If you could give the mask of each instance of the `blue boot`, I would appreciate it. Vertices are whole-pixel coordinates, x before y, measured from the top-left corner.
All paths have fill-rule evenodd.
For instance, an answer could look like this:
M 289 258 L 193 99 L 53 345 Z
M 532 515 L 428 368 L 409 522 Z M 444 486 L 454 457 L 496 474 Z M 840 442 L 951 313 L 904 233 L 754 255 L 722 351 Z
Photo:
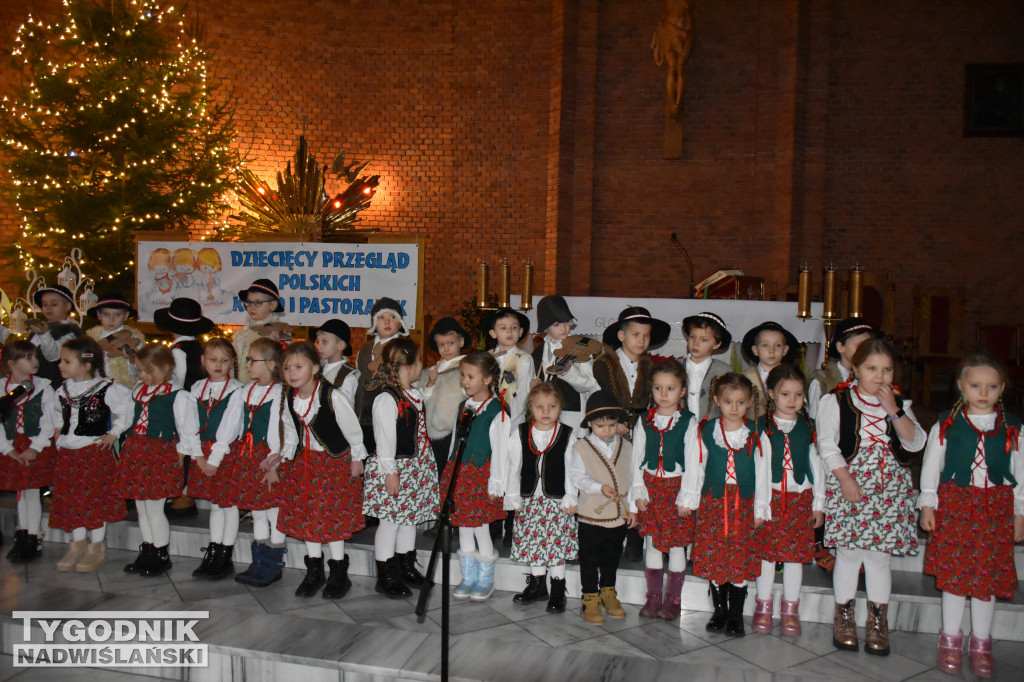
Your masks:
M 263 543 L 252 542 L 252 563 L 246 571 L 235 576 L 235 580 L 240 583 L 260 587 L 269 585 L 282 578 L 283 555 L 286 551 L 285 547 L 273 548 Z
M 235 575 L 235 581 L 244 584 L 254 584 L 257 577 L 261 572 L 262 566 L 265 560 L 265 553 L 268 548 L 264 543 L 253 541 L 251 544 L 251 563 L 247 570 L 241 573 Z
M 453 598 L 460 599 L 468 598 L 472 593 L 479 574 L 479 565 L 476 559 L 477 555 L 472 552 L 465 553 L 460 550 L 459 555 L 460 565 L 463 577 L 461 582 L 456 586 L 452 593 Z
M 498 557 L 498 553 L 494 552 L 491 556 L 477 554 L 478 564 L 478 571 L 477 578 L 469 598 L 474 601 L 483 601 L 489 598 L 494 590 L 494 583 L 495 567 Z

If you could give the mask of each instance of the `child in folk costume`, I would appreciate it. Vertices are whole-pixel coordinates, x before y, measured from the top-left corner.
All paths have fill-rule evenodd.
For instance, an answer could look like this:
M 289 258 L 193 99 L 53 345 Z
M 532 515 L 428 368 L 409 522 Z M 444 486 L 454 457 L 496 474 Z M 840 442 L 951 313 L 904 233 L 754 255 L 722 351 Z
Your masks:
M 286 549 L 286 537 L 277 527 L 279 508 L 284 500 L 280 492 L 284 488 L 277 469 L 281 461 L 280 417 L 281 413 L 281 347 L 276 341 L 262 336 L 249 343 L 245 363 L 253 380 L 239 390 L 242 400 L 241 438 L 232 443 L 230 455 L 226 458 L 219 474 L 223 479 L 219 503 L 251 510 L 253 521 L 252 562 L 247 570 L 235 576 L 235 581 L 262 588 L 282 578 L 283 559 Z
M 169 553 L 170 526 L 164 512 L 165 501 L 180 494 L 182 486 L 182 460 L 189 451 L 189 439 L 179 440 L 179 428 L 188 429 L 189 394 L 172 381 L 174 362 L 172 351 L 166 346 L 153 343 L 144 346 L 132 356 L 140 380 L 131 392 L 134 403 L 133 417 L 127 438 L 122 445 L 118 462 L 120 481 L 118 491 L 121 497 L 135 500 L 142 542 L 139 553 L 135 560 L 124 567 L 126 573 L 151 577 L 161 575 L 171 568 Z
M 824 474 L 815 442 L 815 430 L 805 409 L 805 381 L 801 372 L 791 365 L 781 364 L 770 372 L 765 383 L 770 401 L 767 414 L 759 420 L 758 431 L 767 435 L 771 445 L 772 506 L 771 521 L 763 525 L 759 532 L 759 555 L 761 559 L 761 572 L 756 584 L 755 612 L 752 625 L 759 632 L 771 633 L 773 604 L 772 588 L 775 580 L 776 562 L 783 562 L 783 590 L 781 602 L 782 634 L 800 636 L 799 600 L 804 564 L 812 561 L 814 549 L 814 528 L 824 525 Z
M 530 388 L 540 382 L 550 382 L 556 386 L 562 394 L 563 398 L 562 422 L 581 432 L 580 426 L 583 415 L 583 409 L 587 396 L 598 388 L 597 382 L 594 378 L 593 359 L 582 362 L 571 362 L 565 371 L 557 375 L 550 375 L 547 370 L 559 359 L 554 352 L 561 349 L 563 343 L 575 326 L 575 319 L 564 298 L 556 295 L 543 297 L 537 305 L 538 330 L 545 334 L 543 343 L 537 346 L 532 353 L 536 373 Z
M 501 373 L 498 389 L 508 407 L 513 425 L 517 425 L 530 417 L 526 405 L 531 382 L 535 374 L 533 359 L 530 354 L 518 347 L 529 332 L 530 321 L 527 316 L 511 308 L 500 308 L 488 318 L 485 324 L 487 335 L 495 342 L 495 347 L 490 351 L 498 363 Z
M 105 373 L 109 378 L 130 388 L 134 388 L 138 380 L 136 365 L 133 361 L 133 355 L 146 343 L 141 331 L 124 325 L 128 318 L 138 314 L 121 293 L 109 292 L 103 294 L 95 305 L 87 311 L 87 315 L 99 321 L 100 325 L 88 330 L 87 335 L 98 342 L 104 353 Z
M 402 307 L 398 301 L 387 297 L 377 299 L 371 309 L 371 325 L 367 332 L 367 341 L 359 350 L 356 360 L 356 368 L 360 374 L 354 404 L 354 409 L 363 432 L 363 444 L 369 454 L 375 450 L 372 417 L 372 409 L 375 399 L 383 390 L 385 382 L 382 377 L 377 376 L 383 357 L 384 344 L 393 339 L 409 335 L 404 325 Z M 368 342 L 371 336 L 375 337 L 372 343 Z
M 419 384 L 425 403 L 428 435 L 432 444 L 437 469 L 442 470 L 450 452 L 453 429 L 459 413 L 460 406 L 466 397 L 460 385 L 460 366 L 465 352 L 472 350 L 472 337 L 455 318 L 446 317 L 439 320 L 431 330 L 428 339 L 428 346 L 441 357 L 438 363 L 424 372 Z
M 562 396 L 552 385 L 543 382 L 529 391 L 527 405 L 532 418 L 513 428 L 504 458 L 492 462 L 490 487 L 504 493 L 505 508 L 515 511 L 512 559 L 529 565 L 531 569 L 525 590 L 513 596 L 514 603 L 525 604 L 547 598 L 547 611 L 553 613 L 564 612 L 566 605 L 565 563 L 576 558 L 578 548 L 576 511 L 577 493 L 569 475 L 568 456 L 576 440 L 569 427 L 559 422 Z M 551 571 L 551 589 L 549 597 L 546 574 Z
M 460 364 L 461 386 L 468 397 L 458 411 L 471 410 L 474 415 L 462 455 L 453 498 L 452 526 L 459 529 L 460 549 L 459 554 L 463 579 L 453 591 L 453 597 L 478 601 L 486 600 L 494 591 L 494 572 L 498 554 L 494 549 L 489 527 L 490 523 L 505 518 L 500 487 L 489 482 L 492 461 L 503 459 L 508 443 L 511 421 L 501 401 L 495 394 L 500 371 L 493 356 L 483 351 L 475 351 L 465 357 Z M 441 489 L 446 491 L 455 467 L 455 457 L 450 457 L 443 474 Z M 453 442 L 452 455 L 456 454 L 456 443 Z
M 415 537 L 417 524 L 435 521 L 439 505 L 437 468 L 428 435 L 424 399 L 414 383 L 423 371 L 417 346 L 411 339 L 396 339 L 387 344 L 381 370 L 388 382 L 383 393 L 376 398 L 373 408 L 376 453 L 368 457 L 364 472 L 364 492 L 363 513 L 379 519 L 374 548 L 377 571 L 376 591 L 393 599 L 411 596 L 410 586 L 423 585 L 424 577 L 416 567 Z
M 346 360 L 352 355 L 351 340 L 351 331 L 348 325 L 340 319 L 329 319 L 321 326 L 312 330 L 309 339 L 314 342 L 321 361 L 321 374 L 326 381 L 339 390 L 349 403 L 354 406 L 361 373 Z
M 570 452 L 569 464 L 571 484 L 578 490 L 579 558 L 582 598 L 581 615 L 588 624 L 605 623 L 601 608 L 612 618 L 624 618 L 626 614 L 617 597 L 615 586 L 626 528 L 636 526 L 636 514 L 628 509 L 627 497 L 633 482 L 632 449 L 629 441 L 618 435 L 618 425 L 625 420 L 626 414 L 611 391 L 598 390 L 588 398 L 582 423 L 590 429 L 588 435 L 577 440 Z
M 37 348 L 26 340 L 14 340 L 4 345 L 0 357 L 0 368 L 4 376 L 4 400 L 9 402 L 5 410 L 0 411 L 0 489 L 17 491 L 17 527 L 14 544 L 6 557 L 13 563 L 27 563 L 41 555 L 41 532 L 42 510 L 40 488 L 52 484 L 52 463 L 55 453 L 53 442 L 54 431 L 61 425 L 61 410 L 54 390 L 45 378 L 34 376 L 39 367 Z M 14 395 L 20 385 L 23 389 L 20 395 Z
M 751 365 L 742 372 L 751 382 L 755 389 L 755 401 L 747 415 L 749 419 L 757 419 L 762 417 L 768 412 L 768 400 L 766 382 L 769 373 L 779 365 L 792 363 L 799 351 L 799 344 L 794 335 L 775 321 L 767 321 L 751 329 L 744 335 L 741 348 L 742 357 Z
M 742 616 L 748 589 L 746 583 L 760 575 L 760 562 L 756 554 L 756 529 L 771 518 L 771 456 L 768 436 L 758 433 L 754 424 L 747 421 L 745 415 L 752 402 L 754 390 L 750 380 L 740 374 L 730 372 L 713 380 L 710 392 L 720 412 L 719 418 L 701 420 L 698 430 L 699 466 L 685 472 L 682 485 L 683 515 L 698 510 L 694 550 L 694 575 L 708 580 L 714 611 L 706 626 L 706 630 L 737 636 L 745 635 Z
M 105 557 L 105 523 L 126 518 L 126 505 L 117 490 L 117 468 L 113 446 L 128 428 L 131 421 L 133 403 L 128 389 L 103 377 L 103 354 L 96 342 L 86 337 L 78 337 L 65 343 L 60 352 L 60 369 L 65 381 L 57 390 L 63 418 L 53 465 L 53 492 L 49 526 L 71 533 L 70 549 L 56 565 L 58 571 L 90 572 L 97 569 Z
M 291 326 L 280 320 L 285 310 L 284 300 L 280 298 L 277 287 L 270 279 L 257 279 L 246 289 L 238 293 L 239 300 L 246 308 L 247 316 L 243 326 L 231 337 L 238 358 L 246 358 L 248 346 L 257 338 L 265 337 L 285 345 L 291 342 L 292 336 Z M 242 383 L 248 383 L 250 379 L 248 368 L 240 363 L 238 378 Z
M 831 393 L 841 384 L 847 383 L 850 379 L 853 366 L 852 359 L 861 343 L 870 338 L 883 338 L 883 333 L 867 324 L 860 318 L 847 318 L 836 324 L 827 352 L 828 359 L 824 367 L 811 372 L 808 384 L 807 409 L 812 419 L 816 419 L 821 398 Z
M 366 453 L 362 440 L 362 433 L 354 412 L 342 393 L 321 378 L 318 354 L 308 341 L 290 344 L 282 356 L 282 374 L 287 384 L 282 401 L 283 444 L 282 453 L 287 463 L 283 470 L 289 478 L 278 520 L 278 529 L 285 534 L 305 542 L 307 551 L 304 561 L 308 572 L 295 592 L 296 596 L 311 597 L 324 586 L 323 599 L 340 599 L 346 595 L 352 584 L 348 576 L 349 560 L 344 551 L 344 542 L 365 525 L 361 513 L 363 494 L 361 477 Z M 325 577 L 322 543 L 329 547 L 329 577 Z
M 40 377 L 48 379 L 53 387 L 59 386 L 64 379 L 58 367 L 61 348 L 65 342 L 81 335 L 82 331 L 79 324 L 69 318 L 75 306 L 73 295 L 66 287 L 59 285 L 39 288 L 33 295 L 33 302 L 43 315 L 43 320 L 31 319 L 26 322 L 31 334 L 27 340 L 39 349 L 40 357 L 40 367 L 37 373 Z
M 193 576 L 213 580 L 223 579 L 234 573 L 232 555 L 239 524 L 239 510 L 235 504 L 223 502 L 234 482 L 219 474 L 221 464 L 231 455 L 232 447 L 239 438 L 243 414 L 242 384 L 232 376 L 237 363 L 233 346 L 223 338 L 217 337 L 208 341 L 203 352 L 202 363 L 208 377 L 192 386 L 186 420 L 180 433 L 182 440 L 187 438 L 191 460 L 187 482 L 189 494 L 196 498 L 208 500 L 211 504 L 209 523 L 210 529 L 210 541 L 200 566 L 193 571 Z
M 172 384 L 179 385 L 186 390 L 191 390 L 196 383 L 207 376 L 202 364 L 203 348 L 197 337 L 210 332 L 215 326 L 212 320 L 202 315 L 201 305 L 195 300 L 184 298 L 171 300 L 170 307 L 158 309 L 154 313 L 154 323 L 158 329 L 173 334 L 174 338 L 171 348 L 174 361 L 174 370 L 170 380 Z M 198 510 L 191 495 L 183 494 L 174 498 L 166 505 L 165 514 L 169 519 L 175 519 L 198 515 Z M 182 465 L 186 479 L 191 466 L 191 454 L 187 454 Z M 193 434 L 181 434 L 191 440 Z
M 837 648 L 857 650 L 858 642 L 854 619 L 854 602 L 861 565 L 864 569 L 868 606 L 865 652 L 881 656 L 889 653 L 887 606 L 891 590 L 890 555 L 916 554 L 918 542 L 907 451 L 921 451 L 928 438 L 911 411 L 909 401 L 901 401 L 892 385 L 896 355 L 890 344 L 880 339 L 863 340 L 853 357 L 853 381 L 820 400 L 817 422 L 818 446 L 823 468 L 833 474 L 826 477 L 825 544 L 837 548 L 833 577 L 835 600 L 833 643 Z
M 712 401 L 710 388 L 712 380 L 731 371 L 730 365 L 714 357 L 717 354 L 727 353 L 731 349 L 732 338 L 723 319 L 714 313 L 704 312 L 683 319 L 682 323 L 683 333 L 687 340 L 688 357 L 685 363 L 687 378 L 687 395 L 686 408 L 700 421 L 706 418 L 713 419 L 719 415 L 719 409 L 716 403 Z
M 991 632 L 996 598 L 1012 599 L 1018 583 L 1014 560 L 1014 543 L 1024 541 L 1024 457 L 1021 439 L 1021 418 L 1004 410 L 1000 399 L 1008 381 L 1006 367 L 998 360 L 984 353 L 966 357 L 959 370 L 957 383 L 962 397 L 952 411 L 941 415 L 929 434 L 921 476 L 921 493 L 918 500 L 922 528 L 931 533 L 926 553 L 924 572 L 936 576 L 936 585 L 942 592 L 942 629 L 939 636 L 937 668 L 953 675 L 961 670 L 963 639 L 961 628 L 967 598 L 971 597 L 970 668 L 975 675 L 986 678 L 994 676 Z
M 686 566 L 685 548 L 694 541 L 694 520 L 692 514 L 682 517 L 681 510 L 696 504 L 697 500 L 684 501 L 681 484 L 684 473 L 698 466 L 697 420 L 681 403 L 685 394 L 686 371 L 678 361 L 670 360 L 654 367 L 651 379 L 654 405 L 636 425 L 633 435 L 633 484 L 629 495 L 630 511 L 639 511 L 639 531 L 646 538 L 645 573 L 647 584 L 646 601 L 641 616 L 674 620 L 680 616 L 682 590 Z M 667 585 L 663 593 L 663 552 L 668 554 Z

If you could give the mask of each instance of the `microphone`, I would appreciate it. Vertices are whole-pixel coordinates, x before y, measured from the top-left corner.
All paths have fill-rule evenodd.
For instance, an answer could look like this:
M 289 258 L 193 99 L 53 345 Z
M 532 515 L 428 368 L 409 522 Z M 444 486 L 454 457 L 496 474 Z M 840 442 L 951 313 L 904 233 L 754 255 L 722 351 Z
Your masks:
M 689 288 L 689 298 L 694 298 L 695 294 L 693 263 L 687 251 L 678 239 L 677 235 L 674 231 L 670 236 L 670 239 L 675 246 L 680 249 L 687 261 L 690 275 Z
M 33 385 L 30 380 L 18 384 L 4 395 L 0 399 L 0 419 L 4 420 L 8 417 L 11 410 L 16 406 L 19 399 L 33 389 Z
M 471 424 L 475 416 L 474 411 L 468 408 L 464 408 L 460 414 L 456 428 L 456 436 L 459 440 L 463 440 L 467 438 L 470 430 Z

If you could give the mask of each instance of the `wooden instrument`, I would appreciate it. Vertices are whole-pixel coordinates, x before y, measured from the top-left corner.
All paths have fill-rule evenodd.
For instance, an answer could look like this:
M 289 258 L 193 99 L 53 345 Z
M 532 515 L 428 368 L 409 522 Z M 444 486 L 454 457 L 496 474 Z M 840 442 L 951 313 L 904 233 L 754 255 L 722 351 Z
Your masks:
M 292 337 L 292 330 L 289 324 L 282 322 L 274 322 L 263 325 L 252 325 L 252 330 L 262 337 L 269 337 L 276 341 L 290 341 Z
M 604 345 L 599 341 L 583 335 L 573 335 L 568 337 L 562 342 L 562 346 L 553 353 L 556 358 L 555 363 L 546 368 L 545 372 L 550 375 L 556 376 L 567 371 L 574 362 L 586 362 L 602 351 Z
M 101 348 L 108 357 L 123 357 L 130 358 L 144 345 L 144 340 L 137 336 L 127 329 L 124 329 L 115 333 L 102 338 L 97 342 Z

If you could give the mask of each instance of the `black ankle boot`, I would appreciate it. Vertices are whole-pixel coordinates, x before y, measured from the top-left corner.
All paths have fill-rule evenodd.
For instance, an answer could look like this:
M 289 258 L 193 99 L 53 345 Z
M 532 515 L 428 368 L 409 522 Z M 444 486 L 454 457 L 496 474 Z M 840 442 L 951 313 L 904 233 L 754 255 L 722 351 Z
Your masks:
M 21 529 L 16 529 L 14 539 L 14 543 L 7 555 L 7 559 L 13 563 L 20 563 L 23 550 L 22 545 L 24 544 L 23 535 L 27 535 L 27 530 Z
M 145 577 L 156 577 L 165 573 L 172 567 L 172 563 L 169 557 L 169 549 L 168 545 L 157 547 L 150 545 L 150 555 L 138 572 L 141 575 Z
M 324 560 L 322 556 L 314 558 L 307 555 L 304 560 L 307 569 L 305 577 L 296 590 L 295 595 L 301 597 L 312 597 L 327 582 L 324 573 Z
M 502 543 L 504 547 L 508 548 L 512 546 L 513 542 L 514 512 L 508 511 L 504 523 Z
M 375 591 L 390 598 L 397 599 L 411 596 L 412 592 L 399 578 L 399 569 L 396 557 L 392 557 L 385 562 L 377 561 L 377 582 L 375 586 Z
M 723 585 L 723 589 L 727 587 L 729 591 L 727 619 L 725 630 L 727 634 L 735 636 L 745 636 L 743 617 L 743 609 L 748 590 L 747 586 L 739 587 L 732 584 Z
M 29 535 L 26 529 L 17 529 L 15 533 L 14 543 L 7 555 L 9 561 L 16 564 L 29 562 L 41 555 L 41 546 L 37 535 Z
M 347 555 L 341 560 L 328 560 L 329 570 L 329 577 L 322 594 L 323 599 L 340 599 L 344 597 L 352 587 L 352 583 L 348 576 L 349 559 Z
M 233 551 L 233 545 L 230 546 L 218 543 L 216 553 L 211 567 L 205 577 L 211 580 L 220 580 L 232 576 L 235 571 L 232 559 Z
M 204 553 L 204 557 L 199 567 L 192 572 L 192 577 L 208 577 L 213 566 L 219 544 L 220 543 L 210 542 L 207 547 L 201 548 Z
M 709 588 L 714 609 L 713 613 L 706 625 L 706 631 L 717 632 L 722 631 L 725 627 L 727 619 L 728 603 L 728 591 L 729 583 L 718 587 L 709 581 Z
M 526 586 L 523 591 L 513 596 L 514 603 L 521 604 L 528 604 L 548 597 L 547 582 L 546 575 L 536 576 L 538 575 L 528 574 L 526 580 Z
M 134 561 L 124 566 L 124 572 L 130 574 L 139 574 L 150 558 L 153 546 L 150 542 L 143 542 L 139 548 L 139 552 Z
M 417 567 L 417 554 L 415 550 L 405 553 L 396 555 L 400 570 L 400 575 L 403 582 L 407 585 L 416 587 L 424 585 L 425 577 L 420 572 Z
M 566 583 L 565 579 L 561 579 L 551 578 L 551 585 L 550 594 L 547 605 L 546 611 L 550 613 L 561 613 L 565 611 L 566 607 Z

